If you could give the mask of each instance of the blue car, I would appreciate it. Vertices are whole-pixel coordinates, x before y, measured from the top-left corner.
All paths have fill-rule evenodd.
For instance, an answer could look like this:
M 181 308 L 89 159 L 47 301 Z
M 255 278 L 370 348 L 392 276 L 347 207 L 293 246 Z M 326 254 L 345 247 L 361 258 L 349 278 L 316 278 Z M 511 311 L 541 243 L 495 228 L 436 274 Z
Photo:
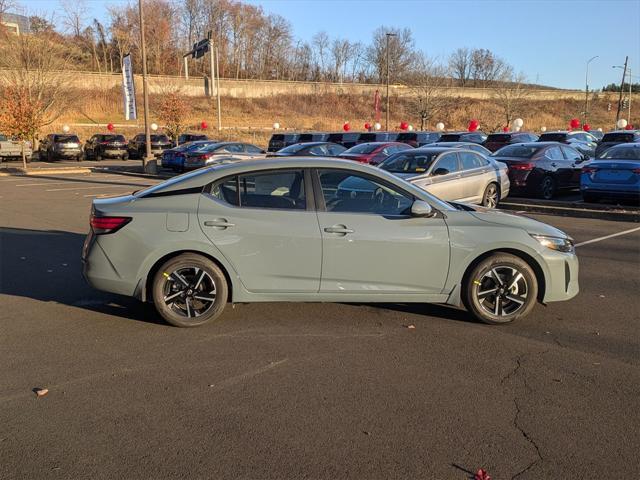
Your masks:
M 584 202 L 596 202 L 603 198 L 608 198 L 640 200 L 640 143 L 627 143 L 612 147 L 604 152 L 596 159 L 590 162 L 582 168 L 580 187 Z
M 182 171 L 183 168 L 184 156 L 179 154 L 195 151 L 217 142 L 214 140 L 200 140 L 186 143 L 165 151 L 162 153 L 161 164 L 163 168 L 173 169 L 175 171 Z

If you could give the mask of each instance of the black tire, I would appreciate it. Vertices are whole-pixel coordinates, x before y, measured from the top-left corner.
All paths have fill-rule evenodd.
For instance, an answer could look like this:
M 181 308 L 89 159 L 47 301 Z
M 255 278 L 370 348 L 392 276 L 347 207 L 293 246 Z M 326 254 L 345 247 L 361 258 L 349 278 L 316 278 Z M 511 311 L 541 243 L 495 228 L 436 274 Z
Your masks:
M 77 162 L 81 162 L 83 159 L 83 155 L 81 154 L 77 156 L 76 159 Z
M 552 176 L 548 175 L 543 177 L 539 185 L 538 190 L 538 195 L 543 199 L 547 200 L 551 200 L 555 196 L 556 190 L 556 182 Z
M 103 159 L 102 155 L 98 152 L 94 152 L 94 160 L 97 161 L 101 161 Z
M 500 200 L 500 194 L 498 185 L 495 183 L 490 183 L 486 188 L 483 195 L 482 202 L 482 206 L 489 208 L 497 208 L 499 204 Z
M 51 151 L 47 150 L 46 154 L 47 160 L 47 162 L 51 162 L 53 161 L 53 157 Z
M 127 153 L 123 154 L 121 158 L 123 160 L 121 161 L 125 161 L 128 160 L 129 156 L 129 155 L 130 154 Z
M 526 316 L 535 306 L 538 292 L 538 286 L 535 274 L 527 262 L 516 256 L 504 253 L 497 253 L 482 260 L 465 275 L 462 286 L 462 299 L 466 308 L 477 320 L 489 324 L 501 324 L 510 323 L 519 318 Z M 495 293 L 486 293 L 495 290 Z M 499 280 L 495 280 L 497 274 Z
M 222 271 L 210 260 L 198 254 L 187 253 L 180 255 L 169 260 L 160 267 L 154 277 L 152 287 L 152 296 L 155 307 L 159 314 L 169 323 L 178 327 L 194 327 L 217 319 L 223 311 L 227 301 L 228 289 L 226 279 Z M 175 300 L 167 304 L 172 295 Z M 181 280 L 185 280 L 189 286 L 185 285 Z M 179 293 L 182 287 L 184 295 Z M 202 290 L 212 288 L 209 292 Z M 200 308 L 200 313 L 195 315 Z

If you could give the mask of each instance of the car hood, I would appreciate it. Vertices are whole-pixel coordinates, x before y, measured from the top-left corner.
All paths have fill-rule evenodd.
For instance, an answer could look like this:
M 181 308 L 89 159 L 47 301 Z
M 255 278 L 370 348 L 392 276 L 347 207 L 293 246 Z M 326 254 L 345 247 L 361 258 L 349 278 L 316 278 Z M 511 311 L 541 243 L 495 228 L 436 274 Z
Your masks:
M 522 229 L 531 234 L 536 234 L 562 238 L 570 238 L 567 234 L 560 230 L 552 226 L 526 216 L 512 214 L 501 210 L 497 210 L 474 205 L 464 204 L 466 208 L 470 209 L 469 213 L 479 220 L 489 223 Z

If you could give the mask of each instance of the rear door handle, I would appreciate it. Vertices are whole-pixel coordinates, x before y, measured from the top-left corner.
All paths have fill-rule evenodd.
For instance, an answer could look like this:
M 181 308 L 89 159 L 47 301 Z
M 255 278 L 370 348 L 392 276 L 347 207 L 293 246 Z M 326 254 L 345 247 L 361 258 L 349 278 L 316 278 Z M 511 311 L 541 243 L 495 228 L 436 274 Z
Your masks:
M 226 219 L 222 218 L 221 219 L 217 219 L 210 221 L 206 221 L 205 220 L 204 225 L 208 227 L 215 227 L 221 229 L 226 229 L 226 228 L 235 226 L 235 224 L 228 222 Z
M 328 233 L 332 233 L 344 235 L 351 233 L 354 233 L 354 230 L 348 228 L 344 225 L 333 225 L 335 226 L 323 228 L 325 229 L 323 230 Z
M 552 168 L 553 167 L 556 167 L 558 165 L 555 163 L 551 163 Z

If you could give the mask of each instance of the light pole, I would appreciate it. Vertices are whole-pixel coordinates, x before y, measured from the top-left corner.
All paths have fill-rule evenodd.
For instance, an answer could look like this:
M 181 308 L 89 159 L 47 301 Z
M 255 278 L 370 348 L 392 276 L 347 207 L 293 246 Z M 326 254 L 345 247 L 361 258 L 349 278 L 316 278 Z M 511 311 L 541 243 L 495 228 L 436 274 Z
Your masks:
M 598 56 L 594 56 L 588 60 L 586 64 L 585 85 L 585 99 L 584 120 L 584 124 L 588 124 L 588 106 L 589 88 L 588 83 L 589 65 L 592 61 L 600 57 Z
M 389 131 L 390 100 L 389 97 L 390 71 L 389 54 L 389 38 L 397 35 L 395 33 L 387 32 L 386 35 L 386 116 L 385 131 Z
M 622 103 L 623 87 L 624 81 L 626 76 L 626 72 L 628 63 L 628 56 L 626 56 L 625 59 L 624 67 L 618 66 L 613 66 L 613 68 L 623 68 L 623 74 L 620 87 L 619 101 L 618 102 L 616 117 L 616 126 L 619 119 L 621 110 Z
M 626 68 L 625 73 L 621 86 L 621 90 L 620 88 L 621 93 L 620 97 L 622 97 L 622 93 L 624 81 L 625 76 L 629 76 L 629 88 L 628 111 L 628 117 L 627 121 L 629 125 L 631 121 L 631 98 L 632 94 L 633 78 L 640 78 L 636 76 L 632 75 L 630 66 L 625 61 L 625 66 L 614 66 L 611 68 Z M 619 108 L 620 110 L 620 105 Z
M 143 74 L 143 92 L 144 114 L 145 134 L 146 144 L 145 155 L 143 158 L 143 169 L 155 174 L 156 168 L 155 162 L 152 162 L 153 158 L 151 155 L 151 136 L 150 127 L 148 119 L 149 105 L 148 90 L 147 67 L 144 19 L 143 4 L 143 0 L 138 0 L 139 6 L 140 39 L 141 45 L 142 66 Z

